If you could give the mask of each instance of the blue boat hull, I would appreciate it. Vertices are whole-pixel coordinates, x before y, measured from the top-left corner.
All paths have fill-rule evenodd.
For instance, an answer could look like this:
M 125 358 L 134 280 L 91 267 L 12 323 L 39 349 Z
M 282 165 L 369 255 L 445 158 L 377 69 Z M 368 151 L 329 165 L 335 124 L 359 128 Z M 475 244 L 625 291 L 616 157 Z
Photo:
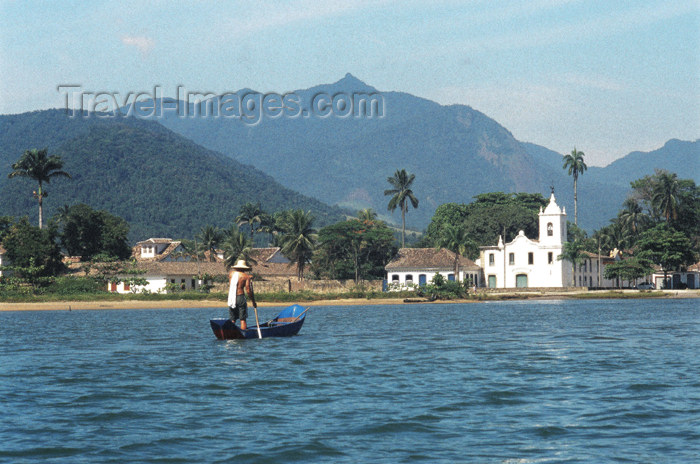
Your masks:
M 295 336 L 298 333 L 303 325 L 306 316 L 304 308 L 298 305 L 292 305 L 281 311 L 275 318 L 260 325 L 260 331 L 262 338 Z M 258 338 L 258 334 L 257 329 L 254 323 L 248 325 L 248 329 L 242 330 L 229 319 L 221 318 L 210 319 L 210 325 L 216 337 L 221 340 L 244 339 Z

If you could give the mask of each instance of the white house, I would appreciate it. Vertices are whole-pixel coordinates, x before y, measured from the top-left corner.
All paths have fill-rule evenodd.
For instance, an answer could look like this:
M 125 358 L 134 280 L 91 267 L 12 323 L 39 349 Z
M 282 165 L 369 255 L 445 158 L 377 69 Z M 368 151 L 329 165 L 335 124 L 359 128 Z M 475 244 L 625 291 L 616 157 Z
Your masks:
M 651 277 L 651 282 L 655 284 L 655 289 L 677 289 L 681 288 L 696 289 L 700 288 L 700 261 L 690 266 L 684 271 L 668 271 L 664 282 L 664 274 L 662 269 L 660 268 L 655 271 Z
M 605 267 L 620 260 L 620 253 L 616 250 L 611 252 L 611 256 L 600 255 L 588 252 L 583 252 L 584 258 L 582 262 L 577 266 L 575 276 L 576 282 L 576 286 L 585 287 L 613 288 L 618 286 L 618 282 L 613 279 L 609 279 L 605 278 Z M 566 262 L 570 268 L 571 263 Z
M 396 256 L 385 266 L 389 288 L 393 290 L 408 289 L 418 285 L 424 285 L 430 282 L 437 272 L 448 280 L 455 280 L 454 264 L 455 260 L 455 253 L 446 249 L 424 248 L 400 248 Z M 470 278 L 474 285 L 480 286 L 480 277 L 481 271 L 478 265 L 466 257 L 459 256 L 458 278 L 460 282 Z
M 132 250 L 132 254 L 137 261 L 187 261 L 182 257 L 176 257 L 177 253 L 185 250 L 180 241 L 175 241 L 170 238 L 151 238 L 137 243 Z
M 567 236 L 567 213 L 557 205 L 553 192 L 547 207 L 539 210 L 539 239 L 527 238 L 522 230 L 510 243 L 504 243 L 501 236 L 496 246 L 481 247 L 480 261 L 484 276 L 484 286 L 492 288 L 545 287 L 563 287 L 574 286 L 572 280 L 572 267 L 570 263 L 559 259 Z
M 119 293 L 139 293 L 145 291 L 153 293 L 165 293 L 169 285 L 176 285 L 182 290 L 196 290 L 206 283 L 201 281 L 196 277 L 206 274 L 212 276 L 227 276 L 227 270 L 223 261 L 223 252 L 215 254 L 214 263 L 207 258 L 198 262 L 188 257 L 177 256 L 178 251 L 184 250 L 180 241 L 175 241 L 169 238 L 151 238 L 137 243 L 132 253 L 136 261 L 135 267 L 137 274 L 121 274 L 116 277 L 121 281 L 107 283 L 108 291 Z M 282 255 L 279 247 L 253 248 L 250 255 L 256 262 L 252 267 L 252 272 L 263 278 L 296 276 L 296 267 L 290 264 L 289 260 Z M 147 285 L 130 285 L 129 280 L 134 277 L 147 280 Z
M 9 266 L 9 262 L 7 258 L 6 257 L 6 250 L 0 244 L 0 276 L 4 275 L 3 274 L 2 266 Z
M 197 262 L 191 261 L 187 262 L 173 261 L 145 261 L 135 263 L 136 274 L 121 274 L 117 276 L 120 282 L 109 282 L 107 290 L 116 293 L 140 293 L 145 291 L 153 293 L 166 293 L 168 284 L 177 286 L 182 290 L 195 290 L 206 284 L 197 277 L 206 274 L 210 276 L 227 275 L 227 270 L 222 262 Z M 131 286 L 129 279 L 134 277 L 147 280 L 147 284 Z

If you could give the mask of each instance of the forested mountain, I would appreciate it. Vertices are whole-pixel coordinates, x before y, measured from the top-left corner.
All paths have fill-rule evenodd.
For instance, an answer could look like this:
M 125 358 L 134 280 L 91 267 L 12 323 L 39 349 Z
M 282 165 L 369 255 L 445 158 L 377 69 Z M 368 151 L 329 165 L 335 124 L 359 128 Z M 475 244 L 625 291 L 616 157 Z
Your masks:
M 252 167 L 241 164 L 219 153 L 208 150 L 154 122 L 127 118 L 68 118 L 63 111 L 52 110 L 0 117 L 0 199 L 0 215 L 28 216 L 36 222 L 38 206 L 31 193 L 37 187 L 27 178 L 6 179 L 11 165 L 27 149 L 49 147 L 49 154 L 62 156 L 65 171 L 71 173 L 72 179 L 57 178 L 46 186 L 49 194 L 44 201 L 45 217 L 50 217 L 59 207 L 82 202 L 124 218 L 131 224 L 131 240 L 155 236 L 190 237 L 206 224 L 225 227 L 232 223 L 241 205 L 247 202 L 258 202 L 269 212 L 292 208 L 311 210 L 321 226 L 343 218 L 341 210 L 295 192 L 282 186 L 269 176 Z
M 350 75 L 337 82 L 294 92 L 307 107 L 316 95 L 382 94 L 383 102 L 383 117 L 294 117 L 262 118 L 254 123 L 246 122 L 239 118 L 209 117 L 181 117 L 170 111 L 159 121 L 166 126 L 207 147 L 224 153 L 239 161 L 252 164 L 275 178 L 283 184 L 328 203 L 357 208 L 371 207 L 395 223 L 400 221 L 398 211 L 392 218 L 386 210 L 387 199 L 382 193 L 388 186 L 386 179 L 399 168 L 415 173 L 414 191 L 420 200 L 419 208 L 408 213 L 407 227 L 418 229 L 425 228 L 438 204 L 449 202 L 469 203 L 475 195 L 489 191 L 548 193 L 551 185 L 555 186 L 558 201 L 573 215 L 573 195 L 572 180 L 562 168 L 562 156 L 543 147 L 518 141 L 507 129 L 482 113 L 465 105 L 443 105 L 402 92 L 381 92 Z M 606 168 L 590 168 L 579 180 L 579 224 L 589 230 L 604 225 L 614 216 L 629 190 L 630 181 L 654 172 L 655 168 L 677 170 L 700 155 L 697 142 L 671 141 L 655 155 L 632 154 Z M 699 181 L 696 161 L 694 179 Z M 253 91 L 245 90 L 237 92 L 242 95 Z M 692 177 L 688 174 L 679 173 L 681 177 Z

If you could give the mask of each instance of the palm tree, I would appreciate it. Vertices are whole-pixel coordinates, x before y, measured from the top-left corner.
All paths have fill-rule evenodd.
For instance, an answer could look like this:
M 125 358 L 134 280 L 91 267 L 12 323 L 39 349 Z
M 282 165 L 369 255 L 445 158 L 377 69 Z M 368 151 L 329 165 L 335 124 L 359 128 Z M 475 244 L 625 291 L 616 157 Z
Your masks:
M 260 203 L 255 203 L 255 204 L 248 202 L 240 207 L 239 214 L 235 219 L 237 225 L 240 226 L 246 224 L 250 226 L 250 235 L 251 241 L 253 240 L 255 231 L 256 231 L 255 224 L 261 225 L 265 214 L 261 207 Z
M 640 232 L 648 222 L 649 218 L 644 212 L 642 208 L 636 200 L 632 198 L 627 198 L 623 204 L 624 209 L 618 214 L 618 218 L 625 231 L 627 236 L 633 237 Z
M 393 177 L 388 177 L 387 180 L 393 188 L 384 191 L 384 196 L 393 195 L 388 204 L 388 210 L 393 212 L 397 207 L 401 207 L 402 221 L 402 248 L 405 248 L 405 217 L 408 207 L 408 200 L 414 208 L 417 208 L 419 201 L 411 190 L 411 186 L 415 178 L 415 174 L 409 174 L 403 169 L 396 171 Z
M 66 172 L 62 170 L 63 162 L 59 156 L 48 156 L 48 150 L 45 148 L 41 150 L 34 149 L 25 151 L 18 161 L 11 165 L 13 170 L 8 176 L 8 178 L 19 177 L 27 177 L 38 182 L 39 185 L 38 190 L 33 192 L 33 196 L 38 199 L 39 209 L 39 228 L 42 229 L 43 219 L 43 198 L 47 196 L 47 192 L 43 188 L 43 183 L 50 183 L 51 178 L 60 176 L 70 178 L 71 176 Z
M 576 286 L 576 266 L 583 262 L 585 258 L 583 243 L 581 240 L 576 240 L 569 242 L 564 242 L 562 252 L 557 258 L 559 260 L 564 260 L 569 261 L 572 265 L 573 286 Z
M 278 216 L 281 232 L 280 237 L 281 253 L 297 265 L 297 273 L 299 280 L 303 280 L 304 267 L 311 257 L 313 252 L 317 235 L 315 230 L 312 226 L 314 219 L 310 211 L 306 212 L 302 210 L 292 210 Z
M 583 175 L 583 172 L 587 170 L 587 166 L 584 161 L 584 153 L 579 151 L 578 152 L 575 147 L 571 154 L 564 156 L 564 162 L 563 169 L 568 169 L 568 174 L 573 176 L 574 188 L 574 216 L 575 220 L 574 223 L 577 224 L 577 181 L 579 174 Z
M 252 240 L 248 240 L 245 234 L 243 234 L 235 225 L 224 233 L 224 238 L 222 244 L 224 255 L 224 262 L 227 268 L 229 268 L 233 266 L 237 260 L 244 260 L 250 264 L 257 264 L 257 261 L 250 256 L 253 249 Z
M 665 216 L 667 223 L 671 219 L 676 220 L 678 216 L 679 192 L 679 183 L 677 178 L 677 174 L 665 171 L 658 173 L 658 180 L 653 190 L 652 203 L 657 210 Z
M 443 229 L 441 234 L 437 241 L 437 247 L 443 247 L 455 253 L 454 270 L 455 280 L 459 282 L 459 257 L 464 256 L 467 251 L 475 248 L 476 246 L 472 240 L 468 236 L 466 228 L 462 225 L 447 224 Z
M 200 248 L 204 253 L 209 252 L 209 260 L 213 263 L 216 259 L 216 251 L 222 237 L 221 231 L 217 228 L 211 225 L 207 225 L 201 229 L 200 233 L 197 237 L 200 243 Z
M 361 221 L 365 222 L 372 222 L 376 220 L 378 216 L 376 212 L 371 208 L 367 208 L 359 211 L 358 214 L 357 218 Z

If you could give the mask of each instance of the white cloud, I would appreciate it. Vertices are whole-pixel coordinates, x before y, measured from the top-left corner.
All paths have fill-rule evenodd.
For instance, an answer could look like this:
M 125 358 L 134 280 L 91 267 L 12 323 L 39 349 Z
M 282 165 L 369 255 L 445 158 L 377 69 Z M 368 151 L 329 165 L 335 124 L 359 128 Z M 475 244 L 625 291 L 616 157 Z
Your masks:
M 121 39 L 122 43 L 128 46 L 132 46 L 139 50 L 143 55 L 148 54 L 155 46 L 155 41 L 151 38 L 144 36 L 123 36 Z

